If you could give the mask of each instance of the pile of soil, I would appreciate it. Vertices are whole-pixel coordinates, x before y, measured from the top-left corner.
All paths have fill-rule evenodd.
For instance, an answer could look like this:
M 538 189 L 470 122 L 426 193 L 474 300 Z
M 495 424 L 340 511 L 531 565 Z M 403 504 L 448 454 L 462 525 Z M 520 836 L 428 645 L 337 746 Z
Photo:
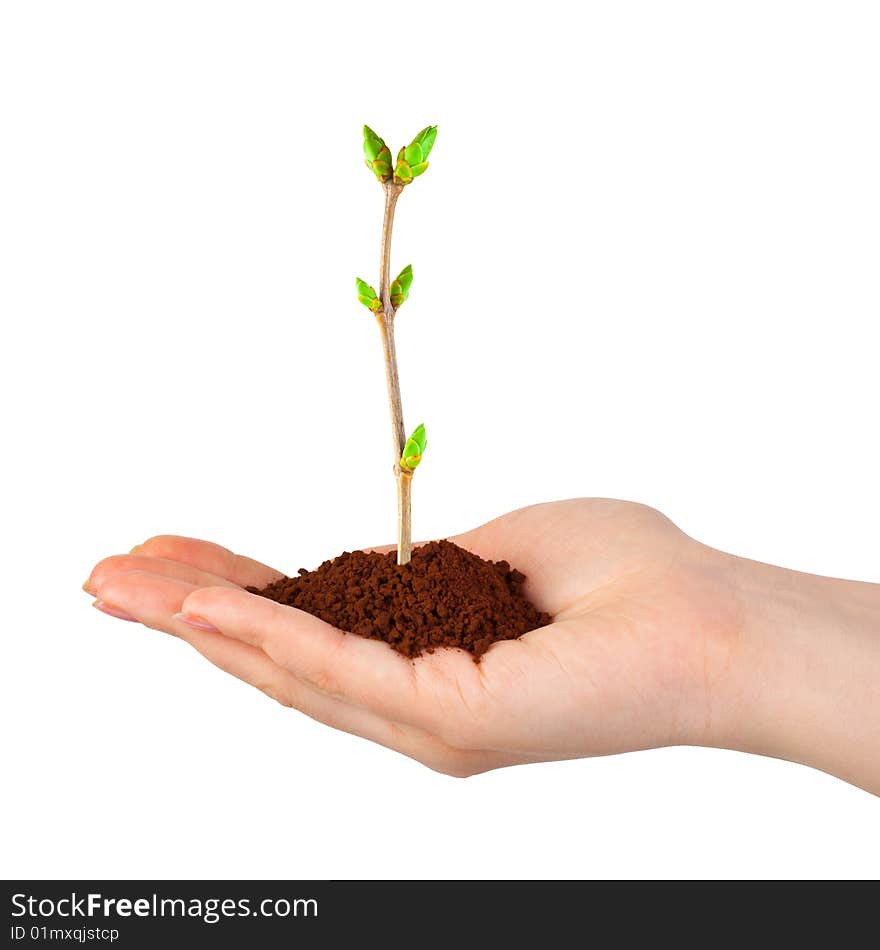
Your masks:
M 283 577 L 261 590 L 247 588 L 252 592 L 308 612 L 342 630 L 365 637 L 382 640 L 407 657 L 415 657 L 442 647 L 457 647 L 467 651 L 478 661 L 494 642 L 517 638 L 526 632 L 551 623 L 551 616 L 536 609 L 522 594 L 525 576 L 504 561 L 492 562 L 481 558 L 446 540 L 427 543 L 414 549 L 409 565 L 398 566 L 395 553 L 347 552 L 311 571 L 300 569 L 297 577 Z

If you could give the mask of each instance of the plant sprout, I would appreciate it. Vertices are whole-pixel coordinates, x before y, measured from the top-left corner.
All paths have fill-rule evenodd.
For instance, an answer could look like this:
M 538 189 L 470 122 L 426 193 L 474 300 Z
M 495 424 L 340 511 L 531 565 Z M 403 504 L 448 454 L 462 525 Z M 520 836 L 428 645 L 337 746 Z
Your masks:
M 394 472 L 397 484 L 398 510 L 398 543 L 397 562 L 401 565 L 408 563 L 411 557 L 411 481 L 427 445 L 424 425 L 419 425 L 407 439 L 404 424 L 394 334 L 394 322 L 397 311 L 407 299 L 413 278 L 412 265 L 407 265 L 394 279 L 390 280 L 391 241 L 395 206 L 404 188 L 428 169 L 428 158 L 436 138 L 437 126 L 429 126 L 420 131 L 409 145 L 400 149 L 395 163 L 384 140 L 368 127 L 363 128 L 365 163 L 382 185 L 385 195 L 378 291 L 361 279 L 356 277 L 358 300 L 374 314 L 380 329 L 383 348 L 394 451 Z

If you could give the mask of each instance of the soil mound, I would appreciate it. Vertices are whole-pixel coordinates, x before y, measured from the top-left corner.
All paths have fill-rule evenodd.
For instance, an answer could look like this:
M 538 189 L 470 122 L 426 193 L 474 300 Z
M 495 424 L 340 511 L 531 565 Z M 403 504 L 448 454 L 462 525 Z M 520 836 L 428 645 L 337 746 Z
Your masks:
M 538 610 L 521 594 L 525 576 L 504 561 L 491 563 L 446 540 L 430 542 L 413 549 L 410 563 L 399 567 L 396 562 L 396 553 L 347 552 L 311 571 L 300 569 L 297 577 L 285 577 L 260 590 L 249 588 L 251 592 L 308 612 L 344 631 L 370 638 L 382 640 L 407 657 L 415 657 L 442 647 L 458 647 L 471 653 L 476 661 L 497 641 L 513 639 L 553 621 L 549 615 Z

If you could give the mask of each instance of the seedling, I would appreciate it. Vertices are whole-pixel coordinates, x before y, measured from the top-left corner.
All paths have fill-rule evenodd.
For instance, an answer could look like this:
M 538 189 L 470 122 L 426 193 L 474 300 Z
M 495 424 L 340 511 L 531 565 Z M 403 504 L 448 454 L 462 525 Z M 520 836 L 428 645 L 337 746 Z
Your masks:
M 383 349 L 394 452 L 394 473 L 397 484 L 398 512 L 398 544 L 397 561 L 399 565 L 409 563 L 411 556 L 411 486 L 413 475 L 421 460 L 427 444 L 424 425 L 419 425 L 407 439 L 404 423 L 394 333 L 394 324 L 397 311 L 408 298 L 413 278 L 412 266 L 408 265 L 391 281 L 390 276 L 391 240 L 396 203 L 405 188 L 428 169 L 428 158 L 436 138 L 437 126 L 429 126 L 419 132 L 410 144 L 399 151 L 396 162 L 392 162 L 391 152 L 384 140 L 368 127 L 363 128 L 365 162 L 384 189 L 385 199 L 382 233 L 378 291 L 360 278 L 356 278 L 358 300 L 373 313 L 380 329 Z
M 282 577 L 258 592 L 268 599 L 309 612 L 340 630 L 386 642 L 404 656 L 414 658 L 443 647 L 458 647 L 470 652 L 476 662 L 496 641 L 513 639 L 552 622 L 552 616 L 540 611 L 523 596 L 524 575 L 505 562 L 489 562 L 447 540 L 427 542 L 411 557 L 411 483 L 427 446 L 424 424 L 417 426 L 407 439 L 404 423 L 394 336 L 396 314 L 409 297 L 413 280 L 412 266 L 407 266 L 392 280 L 390 266 L 392 229 L 396 204 L 403 191 L 428 169 L 428 158 L 436 137 L 436 126 L 428 126 L 400 151 L 395 162 L 384 140 L 368 127 L 364 127 L 364 149 L 367 166 L 382 186 L 385 195 L 378 288 L 356 277 L 357 297 L 376 319 L 382 339 L 393 442 L 393 454 L 398 503 L 397 559 L 392 553 L 355 551 L 324 563 L 312 572 L 301 570 L 297 577 Z

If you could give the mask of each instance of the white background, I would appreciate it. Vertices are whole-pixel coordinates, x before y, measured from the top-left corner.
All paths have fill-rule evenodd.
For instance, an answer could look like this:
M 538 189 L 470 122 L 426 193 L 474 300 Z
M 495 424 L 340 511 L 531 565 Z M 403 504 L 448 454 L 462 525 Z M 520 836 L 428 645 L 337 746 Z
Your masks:
M 415 534 L 448 536 L 522 504 L 582 494 L 628 498 L 658 506 L 689 533 L 724 550 L 817 573 L 879 581 L 878 330 L 880 19 L 876 4 L 847 2 L 629 3 L 242 3 L 5 2 L 0 10 L 0 173 L 5 619 L 2 631 L 3 827 L 0 869 L 6 876 L 215 877 L 875 876 L 880 872 L 880 807 L 875 797 L 801 766 L 719 751 L 679 749 L 511 769 L 457 781 L 299 716 L 213 668 L 179 641 L 95 613 L 79 586 L 96 560 L 162 532 L 208 537 L 290 571 L 392 536 L 395 506 L 379 338 L 352 291 L 355 273 L 375 281 L 382 197 L 361 161 L 360 125 L 366 120 L 396 148 L 429 122 L 440 124 L 431 169 L 400 201 L 392 266 L 414 263 L 415 284 L 398 329 L 407 424 L 426 421 L 432 443 L 415 488 Z

